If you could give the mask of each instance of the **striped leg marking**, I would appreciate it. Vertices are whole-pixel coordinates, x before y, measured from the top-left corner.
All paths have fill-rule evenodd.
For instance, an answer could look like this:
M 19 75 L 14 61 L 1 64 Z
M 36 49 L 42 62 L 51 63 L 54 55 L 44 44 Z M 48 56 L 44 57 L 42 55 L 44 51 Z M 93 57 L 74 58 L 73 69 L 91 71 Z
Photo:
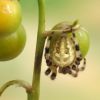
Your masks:
M 47 70 L 45 72 L 46 75 L 49 75 L 51 72 L 50 65 L 51 67 L 52 63 L 50 59 L 50 49 L 49 51 L 50 45 L 50 36 L 49 38 L 48 36 L 46 45 L 45 50 L 45 55 L 46 63 L 49 68 L 47 68 Z
M 52 81 L 53 80 L 56 78 L 57 74 L 57 66 L 53 65 L 51 67 L 52 73 L 50 77 Z
M 80 48 L 78 42 L 76 38 L 76 36 L 74 32 L 72 32 L 72 36 L 73 42 L 75 46 L 76 54 L 76 59 L 80 59 L 81 60 L 82 59 L 82 55 L 80 51 Z
M 81 59 L 83 60 L 82 66 L 79 67 L 79 71 L 84 71 L 84 70 L 86 66 L 86 58 Z
M 86 60 L 84 60 L 84 62 L 83 66 L 79 68 L 79 67 L 81 60 L 83 60 L 82 56 L 78 42 L 76 38 L 76 36 L 74 32 L 72 32 L 72 40 L 75 46 L 76 56 L 76 58 L 74 62 L 71 66 L 72 70 L 72 74 L 71 75 L 75 77 L 78 75 L 78 72 L 84 69 L 84 65 L 86 64 Z
M 49 66 L 49 67 L 45 72 L 46 75 L 49 75 L 51 73 L 50 77 L 52 81 L 53 80 L 56 78 L 57 74 L 57 67 L 53 65 L 51 66 Z
M 80 65 L 80 63 L 83 59 L 83 64 L 79 69 L 79 71 L 83 71 L 85 68 L 86 62 L 86 58 L 82 58 L 82 56 L 78 42 L 76 38 L 76 37 L 75 33 L 72 33 L 73 38 L 74 40 L 76 52 L 76 64 L 79 65 Z
M 47 70 L 45 72 L 46 75 L 49 75 L 51 72 L 51 76 L 50 76 L 53 81 L 56 77 L 57 73 L 57 67 L 53 65 L 51 60 L 50 53 L 50 48 L 49 50 L 50 46 L 50 41 L 52 37 L 53 36 L 49 36 L 47 40 L 47 41 L 45 49 L 45 55 L 46 63 L 49 68 L 47 68 Z
M 45 57 L 47 65 L 48 66 L 50 66 L 51 64 L 50 57 L 50 41 L 51 37 L 49 37 L 48 36 L 46 45 L 45 50 Z M 50 64 L 50 65 L 49 65 L 49 64 Z

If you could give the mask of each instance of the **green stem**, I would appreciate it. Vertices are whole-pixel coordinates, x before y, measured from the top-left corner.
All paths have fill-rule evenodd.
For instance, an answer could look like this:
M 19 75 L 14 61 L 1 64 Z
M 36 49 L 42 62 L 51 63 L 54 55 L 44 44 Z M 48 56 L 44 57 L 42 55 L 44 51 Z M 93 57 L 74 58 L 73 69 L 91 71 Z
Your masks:
M 39 22 L 38 27 L 37 40 L 36 49 L 35 56 L 34 69 L 33 74 L 32 87 L 33 91 L 31 92 L 33 92 L 30 98 L 30 95 L 28 99 L 29 100 L 39 100 L 40 88 L 40 81 L 41 67 L 42 59 L 43 51 L 44 47 L 45 39 L 43 32 L 45 31 L 45 11 L 44 4 L 44 0 L 38 0 L 39 14 Z
M 6 82 L 0 89 L 0 97 L 2 95 L 5 90 L 9 87 L 13 85 L 17 85 L 24 88 L 26 90 L 27 94 L 30 94 L 32 92 L 32 88 L 30 84 L 28 82 L 21 80 L 11 80 L 13 81 Z
M 33 100 L 33 94 L 31 93 L 27 93 L 27 99 L 29 100 Z

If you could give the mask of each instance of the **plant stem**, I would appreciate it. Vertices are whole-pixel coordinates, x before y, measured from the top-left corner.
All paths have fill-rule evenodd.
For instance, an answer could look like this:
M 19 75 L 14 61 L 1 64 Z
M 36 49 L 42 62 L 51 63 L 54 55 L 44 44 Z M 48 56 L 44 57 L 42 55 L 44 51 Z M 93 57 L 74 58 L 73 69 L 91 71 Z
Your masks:
M 45 37 L 44 37 L 43 33 L 45 30 L 45 11 L 44 4 L 44 0 L 36 0 L 38 1 L 39 13 L 39 22 L 38 26 L 37 41 L 36 48 L 35 57 L 34 68 L 33 73 L 32 88 L 33 89 L 31 97 L 28 98 L 28 100 L 39 100 L 40 88 L 40 80 L 41 68 L 42 58 L 44 46 L 45 41 Z
M 27 93 L 27 99 L 29 100 L 33 100 L 33 96 L 32 91 L 31 93 Z
M 23 80 L 11 80 L 13 81 L 9 81 L 4 84 L 0 89 L 0 97 L 2 95 L 5 90 L 9 87 L 13 85 L 19 85 L 17 86 L 22 87 L 26 90 L 27 94 L 30 94 L 32 90 L 32 88 L 30 84 Z

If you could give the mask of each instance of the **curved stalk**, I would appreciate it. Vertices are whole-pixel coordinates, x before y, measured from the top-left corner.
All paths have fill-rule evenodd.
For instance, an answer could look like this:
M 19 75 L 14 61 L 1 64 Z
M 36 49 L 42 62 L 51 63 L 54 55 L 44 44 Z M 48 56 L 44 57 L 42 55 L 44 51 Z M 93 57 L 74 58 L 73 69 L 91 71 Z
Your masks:
M 0 97 L 2 95 L 5 90 L 9 87 L 13 85 L 17 85 L 24 88 L 26 90 L 27 94 L 31 92 L 32 91 L 32 87 L 31 86 L 28 82 L 21 80 L 13 80 L 11 81 L 10 81 L 4 84 L 0 89 Z
M 43 32 L 45 31 L 45 11 L 44 4 L 44 0 L 36 0 L 38 1 L 39 15 L 39 22 L 38 26 L 37 41 L 36 47 L 35 58 L 34 67 L 33 74 L 32 87 L 33 89 L 32 94 L 33 95 L 29 96 L 28 100 L 39 100 L 40 88 L 40 78 L 41 70 L 42 56 L 44 47 L 45 39 Z

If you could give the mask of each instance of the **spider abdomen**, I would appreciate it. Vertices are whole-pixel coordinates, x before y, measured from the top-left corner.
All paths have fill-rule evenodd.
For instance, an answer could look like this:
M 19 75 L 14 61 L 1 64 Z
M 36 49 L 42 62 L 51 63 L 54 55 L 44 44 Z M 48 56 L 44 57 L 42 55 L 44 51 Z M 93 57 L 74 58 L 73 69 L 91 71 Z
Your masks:
M 64 67 L 69 65 L 74 61 L 75 57 L 75 51 L 74 46 L 70 38 L 66 37 L 61 37 L 57 39 L 54 44 L 55 44 L 54 47 L 51 43 L 50 47 L 51 46 L 50 48 L 52 49 L 50 53 L 52 60 L 52 62 L 56 65 L 60 67 Z

